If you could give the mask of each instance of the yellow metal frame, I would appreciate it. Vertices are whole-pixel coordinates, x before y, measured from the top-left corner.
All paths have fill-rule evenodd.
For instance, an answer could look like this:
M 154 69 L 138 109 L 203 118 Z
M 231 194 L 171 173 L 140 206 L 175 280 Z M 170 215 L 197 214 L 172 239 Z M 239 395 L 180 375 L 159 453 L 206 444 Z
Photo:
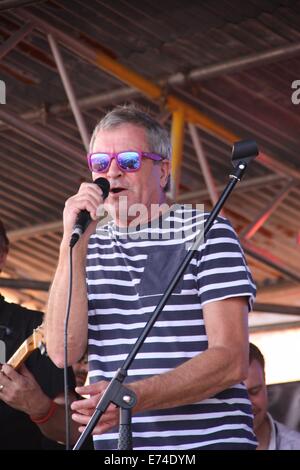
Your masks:
M 172 177 L 171 186 L 171 191 L 173 199 L 175 199 L 178 192 L 180 181 L 181 172 L 181 168 L 183 149 L 184 136 L 185 116 L 184 110 L 181 108 L 173 111 L 172 120 L 171 138 L 172 148 L 172 169 L 171 173 Z
M 165 94 L 165 90 L 160 86 L 143 77 L 101 51 L 92 52 L 89 48 L 86 58 L 91 62 L 130 86 L 134 87 L 153 100 L 162 102 L 167 110 L 171 112 L 182 110 L 186 121 L 194 124 L 215 136 L 226 143 L 230 144 L 241 139 L 240 136 L 230 131 L 207 116 L 196 108 L 170 93 Z M 299 170 L 291 165 L 283 164 L 277 159 L 260 151 L 258 159 L 263 165 L 271 170 L 283 175 L 300 180 L 300 174 Z M 174 169 L 175 173 L 178 173 L 178 169 Z M 87 53 L 87 47 L 83 48 Z M 183 160 L 178 157 L 177 161 Z
M 153 100 L 165 99 L 165 103 L 168 110 L 172 112 L 180 109 L 183 110 L 186 121 L 197 124 L 201 127 L 216 134 L 226 142 L 231 143 L 239 139 L 239 137 L 200 112 L 196 108 L 171 94 L 169 94 L 165 97 L 164 89 L 158 85 L 143 77 L 120 63 L 103 52 L 97 52 L 95 58 L 95 64 L 112 75 L 131 86 L 139 90 Z

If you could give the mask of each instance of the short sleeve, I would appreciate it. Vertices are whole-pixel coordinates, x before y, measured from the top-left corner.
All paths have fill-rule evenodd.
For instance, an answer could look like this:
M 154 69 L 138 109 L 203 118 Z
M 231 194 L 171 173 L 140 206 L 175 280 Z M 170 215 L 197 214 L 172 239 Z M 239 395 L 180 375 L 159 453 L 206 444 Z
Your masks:
M 207 303 L 232 297 L 244 296 L 248 298 L 249 312 L 252 308 L 256 293 L 256 288 L 246 261 L 244 253 L 237 236 L 229 221 L 222 217 L 218 217 L 206 236 L 205 242 L 199 247 L 197 255 L 197 281 L 198 293 L 202 307 Z

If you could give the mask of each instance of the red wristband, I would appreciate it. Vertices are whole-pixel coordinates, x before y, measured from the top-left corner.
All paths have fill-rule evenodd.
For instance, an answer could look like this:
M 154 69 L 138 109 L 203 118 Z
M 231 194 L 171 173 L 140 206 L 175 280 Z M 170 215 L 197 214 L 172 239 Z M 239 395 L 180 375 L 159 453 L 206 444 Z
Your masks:
M 40 418 L 32 418 L 34 417 L 30 416 L 31 421 L 32 421 L 36 424 L 43 424 L 47 422 L 53 415 L 55 412 L 58 405 L 57 404 L 57 403 L 52 400 L 51 403 L 50 407 L 46 415 Z

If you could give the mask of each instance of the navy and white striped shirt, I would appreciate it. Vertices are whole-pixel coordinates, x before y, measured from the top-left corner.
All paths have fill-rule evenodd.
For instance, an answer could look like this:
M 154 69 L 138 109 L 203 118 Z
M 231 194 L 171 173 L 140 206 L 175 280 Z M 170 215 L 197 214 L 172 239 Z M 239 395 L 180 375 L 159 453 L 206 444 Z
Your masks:
M 195 238 L 195 231 L 203 229 L 204 213 L 179 206 L 173 211 L 169 211 L 158 219 L 155 227 L 150 223 L 126 233 L 112 222 L 98 229 L 89 242 L 86 271 L 87 275 L 89 315 L 89 375 L 91 384 L 101 380 L 110 380 L 126 358 L 187 252 L 187 242 Z M 236 296 L 247 296 L 251 307 L 255 293 L 255 287 L 236 234 L 227 220 L 219 217 L 208 233 L 206 240 L 197 249 L 193 258 L 132 364 L 128 374 L 128 382 L 163 373 L 178 366 L 207 349 L 208 344 L 202 309 L 206 303 Z M 236 385 L 210 398 L 200 402 L 174 408 L 143 412 L 133 416 L 132 423 L 134 449 L 152 450 L 216 448 L 255 448 L 256 441 L 253 434 L 251 405 L 244 384 Z M 118 428 L 101 435 L 94 437 L 95 448 L 105 450 L 117 449 Z

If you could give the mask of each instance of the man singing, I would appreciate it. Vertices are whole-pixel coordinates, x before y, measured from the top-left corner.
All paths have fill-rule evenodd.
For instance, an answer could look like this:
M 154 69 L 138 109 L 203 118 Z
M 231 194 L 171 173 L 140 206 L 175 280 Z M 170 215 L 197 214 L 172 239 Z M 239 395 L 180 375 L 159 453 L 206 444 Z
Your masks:
M 85 208 L 93 220 L 73 249 L 73 292 L 68 339 L 69 361 L 73 364 L 83 355 L 88 341 L 90 385 L 76 390 L 91 397 L 72 403 L 73 417 L 83 430 L 107 384 L 121 365 L 137 339 L 187 252 L 187 243 L 191 241 L 191 232 L 203 230 L 203 213 L 183 206 L 168 209 L 165 203 L 165 189 L 169 181 L 171 150 L 168 134 L 151 116 L 132 106 L 114 108 L 96 126 L 91 141 L 88 162 L 94 181 L 101 175 L 110 182 L 110 193 L 104 202 L 100 187 L 92 183 L 82 183 L 77 194 L 66 200 L 64 215 L 64 232 L 57 269 L 50 294 L 47 318 L 47 346 L 50 356 L 58 366 L 63 367 L 63 327 L 66 307 L 69 272 L 69 241 L 78 213 Z M 135 392 L 138 401 L 132 412 L 133 449 L 256 449 L 256 440 L 253 433 L 251 405 L 242 381 L 248 374 L 248 312 L 255 294 L 255 288 L 237 237 L 229 222 L 219 217 L 198 249 L 129 370 L 126 386 Z M 117 449 L 119 411 L 112 403 L 94 428 L 94 444 L 96 449 L 108 450 Z M 108 209 L 113 220 L 97 228 L 97 210 Z M 181 220 L 186 228 L 191 230 L 182 230 Z

